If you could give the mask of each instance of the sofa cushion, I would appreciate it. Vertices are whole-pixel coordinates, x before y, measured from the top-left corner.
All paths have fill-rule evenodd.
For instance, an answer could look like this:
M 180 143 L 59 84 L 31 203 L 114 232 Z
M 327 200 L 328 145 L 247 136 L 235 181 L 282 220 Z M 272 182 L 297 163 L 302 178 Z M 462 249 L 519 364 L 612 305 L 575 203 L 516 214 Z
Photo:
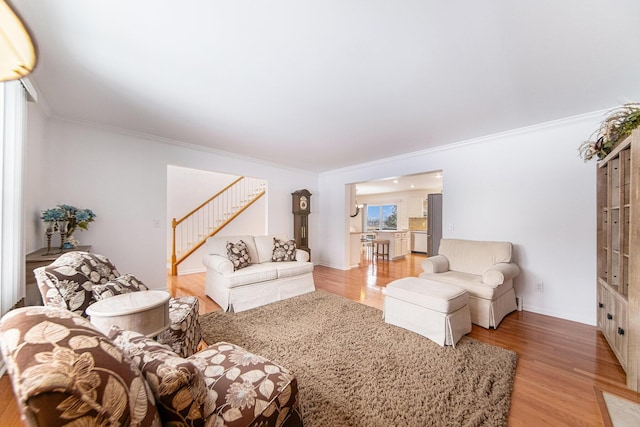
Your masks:
M 65 309 L 50 307 L 27 307 L 10 311 L 3 319 L 0 327 L 2 351 L 13 382 L 13 387 L 20 404 L 37 425 L 57 426 L 66 425 L 98 425 L 97 420 L 106 425 L 137 425 L 141 426 L 160 425 L 160 421 L 152 393 L 139 371 L 126 360 L 122 351 L 92 326 L 88 320 Z
M 244 285 L 262 282 L 277 279 L 278 275 L 277 269 L 274 267 L 274 263 L 269 262 L 264 264 L 253 264 L 245 268 L 223 276 L 224 284 L 227 288 L 231 288 Z
M 207 254 L 213 254 L 228 258 L 226 246 L 227 242 L 237 242 L 241 240 L 243 241 L 247 247 L 248 252 L 252 262 L 257 262 L 258 254 L 255 246 L 254 237 L 250 235 L 226 236 L 217 236 L 209 237 L 206 241 L 206 250 Z
M 215 399 L 211 398 L 202 373 L 195 365 L 188 360 L 180 357 L 168 347 L 159 343 L 136 332 L 123 330 L 115 326 L 109 332 L 109 337 L 131 360 L 134 365 L 140 370 L 150 386 L 156 399 L 157 407 L 164 425 L 204 426 L 206 417 L 210 415 L 215 409 Z
M 144 291 L 149 289 L 146 285 L 139 280 L 134 274 L 127 274 L 102 284 L 93 285 L 92 288 L 93 298 L 97 301 L 117 295 L 139 291 Z
M 256 262 L 260 263 L 271 262 L 274 248 L 274 238 L 283 241 L 288 241 L 288 236 L 280 234 L 278 235 L 254 236 L 254 239 L 258 256 L 258 257 Z
M 482 283 L 482 276 L 455 271 L 450 271 L 443 273 L 423 273 L 419 275 L 420 278 L 427 279 L 457 286 L 467 290 L 470 296 L 486 299 L 493 300 L 506 292 L 513 287 L 513 281 L 510 280 L 497 287 Z
M 275 262 L 296 261 L 296 244 L 294 240 L 285 241 L 275 238 L 273 240 L 273 246 L 272 257 L 271 261 Z
M 290 261 L 288 262 L 281 262 L 275 263 L 275 267 L 277 272 L 277 276 L 278 278 L 298 276 L 307 273 L 312 273 L 314 268 L 313 263 L 309 262 Z
M 228 258 L 232 262 L 234 267 L 234 271 L 236 271 L 246 267 L 251 264 L 251 259 L 249 255 L 247 247 L 244 241 L 240 240 L 238 243 L 227 242 L 226 246 Z
M 452 313 L 468 304 L 468 292 L 463 288 L 452 285 L 443 285 L 442 283 L 414 277 L 406 277 L 394 281 L 388 284 L 386 288 L 386 296 L 414 304 L 421 307 L 447 314 Z
M 439 254 L 445 256 L 449 263 L 449 269 L 453 271 L 462 272 L 481 276 L 486 268 L 498 263 L 506 263 L 511 262 L 512 250 L 511 242 L 470 241 L 472 240 L 446 239 L 442 239 L 439 248 Z
M 203 372 L 212 397 L 216 400 L 215 419 L 211 425 L 220 426 L 241 426 L 302 425 L 298 407 L 298 398 L 297 379 L 288 370 L 263 357 L 253 354 L 238 346 L 221 341 L 187 358 Z

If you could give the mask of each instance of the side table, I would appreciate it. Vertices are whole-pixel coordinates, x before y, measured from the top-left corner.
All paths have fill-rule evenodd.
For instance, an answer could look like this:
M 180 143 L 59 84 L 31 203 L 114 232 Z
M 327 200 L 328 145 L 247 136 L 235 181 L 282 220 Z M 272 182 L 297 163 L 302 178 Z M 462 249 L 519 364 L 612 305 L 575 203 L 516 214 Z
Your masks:
M 42 300 L 33 271 L 36 268 L 48 265 L 65 252 L 76 251 L 90 252 L 91 246 L 78 246 L 72 249 L 66 249 L 62 252 L 50 254 L 46 254 L 47 250 L 45 247 L 26 255 L 25 260 L 25 306 L 43 305 Z M 60 249 L 57 248 L 52 248 L 53 253 L 54 252 Z
M 153 290 L 132 292 L 118 295 L 104 299 L 92 304 L 85 311 L 90 317 L 91 323 L 107 336 L 111 326 L 116 325 L 125 330 L 130 330 L 138 332 L 149 337 L 154 337 L 170 327 L 169 306 L 170 295 L 167 291 Z

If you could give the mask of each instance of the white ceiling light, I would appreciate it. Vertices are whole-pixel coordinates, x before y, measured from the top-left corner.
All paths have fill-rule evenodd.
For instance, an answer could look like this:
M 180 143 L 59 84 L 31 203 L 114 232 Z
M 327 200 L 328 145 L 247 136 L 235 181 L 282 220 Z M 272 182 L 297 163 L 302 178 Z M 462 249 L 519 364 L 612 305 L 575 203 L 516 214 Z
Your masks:
M 17 14 L 12 8 L 6 0 L 0 0 L 0 82 L 5 81 L 19 79 L 31 73 L 35 67 L 37 61 L 36 56 L 36 49 L 34 41 L 26 27 Z

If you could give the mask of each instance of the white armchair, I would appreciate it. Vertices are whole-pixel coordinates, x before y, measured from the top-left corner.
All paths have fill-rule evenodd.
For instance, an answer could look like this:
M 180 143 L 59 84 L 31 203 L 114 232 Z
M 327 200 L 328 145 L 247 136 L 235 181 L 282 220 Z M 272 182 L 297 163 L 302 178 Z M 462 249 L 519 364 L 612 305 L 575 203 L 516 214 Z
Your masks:
M 513 284 L 513 280 L 519 273 L 519 268 L 512 260 L 512 244 L 508 242 L 497 242 L 450 239 L 442 239 L 438 255 L 425 259 L 422 263 L 423 273 L 418 277 L 446 284 L 460 286 L 468 291 L 472 323 L 486 328 L 497 327 L 503 318 L 509 313 L 517 309 Z

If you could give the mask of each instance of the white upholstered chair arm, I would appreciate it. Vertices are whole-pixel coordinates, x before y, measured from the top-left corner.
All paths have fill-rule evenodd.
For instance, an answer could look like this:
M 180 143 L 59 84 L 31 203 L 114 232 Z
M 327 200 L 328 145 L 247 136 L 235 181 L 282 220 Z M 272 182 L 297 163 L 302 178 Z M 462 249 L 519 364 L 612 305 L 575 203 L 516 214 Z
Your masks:
M 445 272 L 449 270 L 449 264 L 448 260 L 445 256 L 441 255 L 436 255 L 425 259 L 421 263 L 424 273 L 441 273 Z
M 228 258 L 218 255 L 211 254 L 203 256 L 203 263 L 206 267 L 215 271 L 221 274 L 229 274 L 234 272 L 233 264 Z
M 482 282 L 485 284 L 496 287 L 511 279 L 512 279 L 518 275 L 520 271 L 519 267 L 513 263 L 499 263 L 487 268 L 483 273 L 482 278 Z
M 300 249 L 296 249 L 295 260 L 299 262 L 308 262 L 310 258 L 309 254 L 307 251 Z

